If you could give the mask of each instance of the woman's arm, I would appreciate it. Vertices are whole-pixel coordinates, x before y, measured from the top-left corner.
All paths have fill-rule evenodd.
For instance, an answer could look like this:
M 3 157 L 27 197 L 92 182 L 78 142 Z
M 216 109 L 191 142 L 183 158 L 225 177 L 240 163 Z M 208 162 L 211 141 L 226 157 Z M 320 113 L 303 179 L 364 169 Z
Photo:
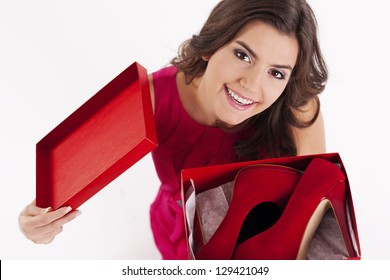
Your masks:
M 315 122 L 310 126 L 306 128 L 301 128 L 293 127 L 292 129 L 294 138 L 297 148 L 297 155 L 318 154 L 322 153 L 326 153 L 326 148 L 325 133 L 324 122 L 323 117 L 321 112 L 320 112 Z M 305 121 L 309 121 L 312 117 L 315 112 L 317 104 L 313 101 L 306 106 L 302 111 L 296 111 L 296 116 L 301 120 Z

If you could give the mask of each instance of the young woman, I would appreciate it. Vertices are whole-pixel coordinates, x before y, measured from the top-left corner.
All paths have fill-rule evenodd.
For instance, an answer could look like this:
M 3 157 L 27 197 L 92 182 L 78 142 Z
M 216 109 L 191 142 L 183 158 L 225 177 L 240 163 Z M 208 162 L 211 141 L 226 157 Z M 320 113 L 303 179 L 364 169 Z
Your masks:
M 154 163 L 161 182 L 160 190 L 151 208 L 151 223 L 156 243 L 164 259 L 184 259 L 188 257 L 180 199 L 180 171 L 185 168 L 221 164 L 258 158 L 319 153 L 325 153 L 324 129 L 318 96 L 323 91 L 327 77 L 327 70 L 318 44 L 316 19 L 309 5 L 304 0 L 223 0 L 213 10 L 200 32 L 182 45 L 178 56 L 172 60 L 172 65 L 149 75 L 159 147 L 152 152 Z M 38 208 L 33 201 L 19 215 L 19 226 L 26 237 L 37 243 L 50 243 L 62 230 L 62 226 L 77 216 L 78 212 L 65 207 L 55 210 Z

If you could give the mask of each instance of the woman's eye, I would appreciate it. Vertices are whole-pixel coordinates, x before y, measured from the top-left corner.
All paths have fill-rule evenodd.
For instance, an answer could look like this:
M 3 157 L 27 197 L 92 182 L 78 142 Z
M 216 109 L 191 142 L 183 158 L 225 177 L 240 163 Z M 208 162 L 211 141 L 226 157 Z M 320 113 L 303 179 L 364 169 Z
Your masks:
M 270 72 L 272 76 L 273 76 L 278 79 L 282 80 L 285 79 L 285 75 L 281 72 L 277 70 L 271 70 Z
M 248 55 L 244 52 L 239 50 L 235 50 L 234 52 L 235 56 L 241 60 L 246 61 L 244 62 L 249 62 L 251 61 L 249 55 Z

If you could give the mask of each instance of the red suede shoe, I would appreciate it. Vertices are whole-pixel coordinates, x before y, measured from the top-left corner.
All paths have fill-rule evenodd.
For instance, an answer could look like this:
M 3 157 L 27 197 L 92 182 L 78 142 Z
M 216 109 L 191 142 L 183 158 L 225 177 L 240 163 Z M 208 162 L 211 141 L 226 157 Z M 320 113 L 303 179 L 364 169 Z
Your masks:
M 247 247 L 252 246 L 250 240 L 243 241 L 249 237 L 263 231 L 272 226 L 283 212 L 286 205 L 301 177 L 301 172 L 295 169 L 288 167 L 276 165 L 268 165 L 256 165 L 243 168 L 237 175 L 234 184 L 232 198 L 226 215 L 216 231 L 207 243 L 200 247 L 198 251 L 194 252 L 196 259 L 231 259 L 235 250 L 237 243 L 243 242 L 243 251 L 247 250 Z M 238 256 L 245 258 L 256 257 L 255 253 L 251 251 L 247 257 L 242 250 L 238 250 Z M 252 222 L 256 216 L 258 225 Z M 262 250 L 258 247 L 253 250 L 260 251 Z
M 349 208 L 346 197 L 346 186 L 345 177 L 341 170 L 334 164 L 322 159 L 314 158 L 303 174 L 299 182 L 293 192 L 280 218 L 272 227 L 248 239 L 236 247 L 232 259 L 306 259 L 309 245 L 317 228 L 325 214 L 327 210 L 331 209 L 334 214 L 348 254 L 345 258 L 354 259 L 359 257 L 359 251 L 356 246 L 353 233 L 350 231 L 349 222 Z M 236 211 L 241 212 L 242 206 L 234 205 L 235 209 L 231 209 L 232 213 Z M 231 223 L 240 223 L 239 219 L 228 221 Z M 257 180 L 262 180 L 259 176 Z M 225 235 L 230 235 L 226 231 Z

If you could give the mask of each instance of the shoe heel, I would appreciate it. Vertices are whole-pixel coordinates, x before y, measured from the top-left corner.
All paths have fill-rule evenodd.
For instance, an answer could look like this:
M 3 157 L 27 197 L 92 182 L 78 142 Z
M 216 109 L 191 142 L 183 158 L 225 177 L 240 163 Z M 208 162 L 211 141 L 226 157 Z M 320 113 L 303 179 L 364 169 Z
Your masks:
M 327 209 L 332 208 L 338 221 L 342 234 L 346 238 L 347 248 L 351 245 L 346 218 L 346 213 L 347 209 L 344 207 L 346 199 L 345 190 L 345 176 L 337 166 L 325 160 L 319 159 L 313 159 L 302 176 L 281 217 L 272 228 L 259 234 L 237 246 L 233 256 L 233 259 L 306 259 L 308 246 L 315 231 L 324 216 Z M 348 251 L 351 257 L 355 256 L 349 248 Z
M 333 212 L 335 218 L 334 220 L 337 224 L 337 228 L 342 238 L 343 244 L 343 248 L 345 248 L 346 254 L 343 258 L 353 258 L 360 257 L 360 253 L 357 247 L 356 242 L 354 239 L 354 233 L 350 225 L 350 211 L 351 213 L 346 194 L 346 182 L 342 181 L 337 183 L 327 197 L 320 202 L 309 221 L 303 236 L 301 244 L 297 255 L 297 259 L 307 259 L 309 246 L 315 233 L 323 219 L 327 211 L 329 210 Z

